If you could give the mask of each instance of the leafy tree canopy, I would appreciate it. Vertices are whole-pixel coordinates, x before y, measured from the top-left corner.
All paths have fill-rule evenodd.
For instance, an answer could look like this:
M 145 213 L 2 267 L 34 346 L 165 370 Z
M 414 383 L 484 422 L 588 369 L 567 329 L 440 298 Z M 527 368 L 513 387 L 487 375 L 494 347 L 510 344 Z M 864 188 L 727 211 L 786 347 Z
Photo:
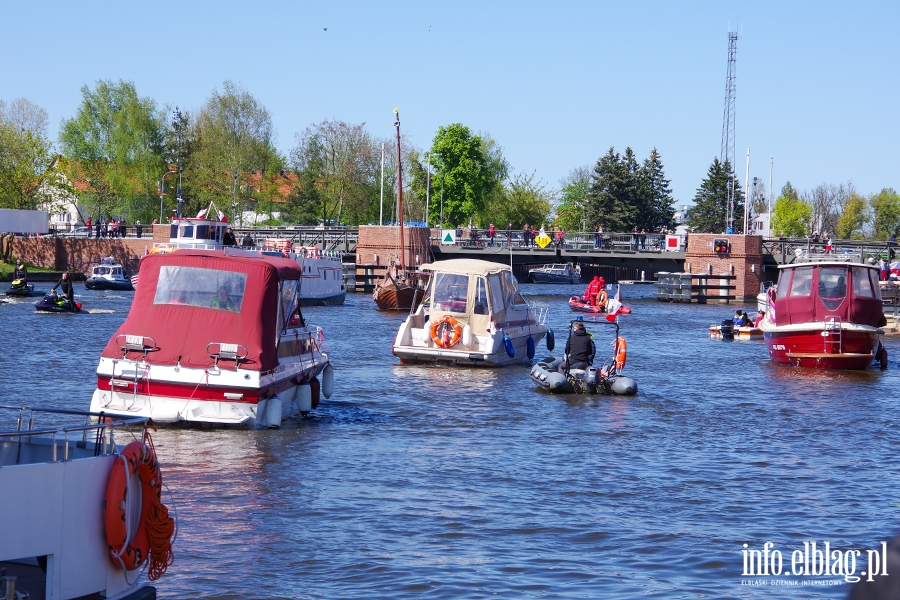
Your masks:
M 495 183 L 491 178 L 491 172 L 488 165 L 489 159 L 485 154 L 481 137 L 473 134 L 469 128 L 459 123 L 441 126 L 434 138 L 431 151 L 433 164 L 439 173 L 443 173 L 444 199 L 443 203 L 445 222 L 452 224 L 464 224 L 484 208 L 487 194 L 492 190 Z
M 885 188 L 878 193 L 871 196 L 869 200 L 873 215 L 873 233 L 876 239 L 885 240 L 891 236 L 900 234 L 900 195 L 891 188 Z
M 773 209 L 772 231 L 779 236 L 794 237 L 805 237 L 809 232 L 809 224 L 812 217 L 812 207 L 804 201 L 800 200 L 799 195 L 788 181 L 783 188 L 780 196 L 776 199 Z

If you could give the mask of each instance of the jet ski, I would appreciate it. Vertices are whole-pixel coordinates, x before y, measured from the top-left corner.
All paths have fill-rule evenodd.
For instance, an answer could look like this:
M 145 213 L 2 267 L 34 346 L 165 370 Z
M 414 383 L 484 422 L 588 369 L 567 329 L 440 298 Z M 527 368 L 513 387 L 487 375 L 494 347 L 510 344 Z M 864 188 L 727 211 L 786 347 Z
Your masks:
M 78 313 L 83 312 L 82 308 L 82 304 L 78 302 L 74 302 L 74 308 L 69 305 L 66 297 L 51 292 L 43 297 L 36 305 L 36 309 L 43 312 L 64 313 Z
M 24 279 L 15 279 L 12 283 L 10 288 L 6 291 L 6 295 L 8 296 L 29 297 L 42 295 L 44 292 L 35 291 L 33 284 L 28 284 Z

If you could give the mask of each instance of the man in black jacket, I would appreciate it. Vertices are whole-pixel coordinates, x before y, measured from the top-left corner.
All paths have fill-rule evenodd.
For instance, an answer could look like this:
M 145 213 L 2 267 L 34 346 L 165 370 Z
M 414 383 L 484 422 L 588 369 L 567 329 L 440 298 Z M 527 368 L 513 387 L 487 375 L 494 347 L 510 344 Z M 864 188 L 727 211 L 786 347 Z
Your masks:
M 21 279 L 24 286 L 27 282 L 27 267 L 23 263 L 21 259 L 19 259 L 16 264 L 13 275 L 13 279 Z
M 585 329 L 583 322 L 577 321 L 574 324 L 572 333 L 567 341 L 565 349 L 566 355 L 562 363 L 559 368 L 559 372 L 564 373 L 569 369 L 574 368 L 585 368 L 592 363 L 597 350 L 594 341 Z
M 74 301 L 74 293 L 73 286 L 69 278 L 68 273 L 64 272 L 60 281 L 52 288 L 51 292 L 56 290 L 59 286 L 61 288 L 61 292 L 67 297 L 67 305 L 70 310 L 73 310 L 75 306 Z
M 223 246 L 236 246 L 237 244 L 236 237 L 231 227 L 228 227 L 225 233 L 222 238 L 222 242 Z

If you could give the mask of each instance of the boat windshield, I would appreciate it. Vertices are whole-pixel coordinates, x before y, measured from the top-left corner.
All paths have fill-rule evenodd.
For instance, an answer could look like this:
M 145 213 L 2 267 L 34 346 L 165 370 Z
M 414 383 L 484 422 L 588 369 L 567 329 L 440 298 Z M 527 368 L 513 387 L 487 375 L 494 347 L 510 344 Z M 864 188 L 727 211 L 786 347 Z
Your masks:
M 280 298 L 279 316 L 282 326 L 282 331 L 285 331 L 290 320 L 294 313 L 297 306 L 297 293 L 299 285 L 299 280 L 286 280 L 282 282 Z
M 840 305 L 846 296 L 847 292 L 846 278 L 847 276 L 847 268 L 843 267 L 822 267 L 819 269 L 818 286 L 818 294 L 823 303 L 828 310 L 836 310 Z
M 804 267 L 795 269 L 794 270 L 790 293 L 790 297 L 805 296 L 811 295 L 813 267 Z
M 200 307 L 240 312 L 246 286 L 247 274 L 235 272 L 192 267 L 170 266 L 163 266 L 160 271 L 159 279 L 154 299 L 154 304 L 183 304 Z
M 468 275 L 462 274 L 444 273 L 436 272 L 434 278 L 434 309 L 441 311 L 463 313 L 467 313 L 468 279 Z

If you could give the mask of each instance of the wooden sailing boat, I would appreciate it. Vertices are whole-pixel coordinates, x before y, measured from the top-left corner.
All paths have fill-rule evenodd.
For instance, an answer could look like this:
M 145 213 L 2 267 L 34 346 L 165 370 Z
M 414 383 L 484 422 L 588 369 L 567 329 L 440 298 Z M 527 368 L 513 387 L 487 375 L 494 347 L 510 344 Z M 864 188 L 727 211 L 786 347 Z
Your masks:
M 373 298 L 380 310 L 409 311 L 420 304 L 424 298 L 425 276 L 417 271 L 407 270 L 405 266 L 406 247 L 404 237 L 403 223 L 402 186 L 402 169 L 401 160 L 399 111 L 395 108 L 395 122 L 397 142 L 397 184 L 399 228 L 399 256 L 391 260 L 384 278 L 374 291 Z

